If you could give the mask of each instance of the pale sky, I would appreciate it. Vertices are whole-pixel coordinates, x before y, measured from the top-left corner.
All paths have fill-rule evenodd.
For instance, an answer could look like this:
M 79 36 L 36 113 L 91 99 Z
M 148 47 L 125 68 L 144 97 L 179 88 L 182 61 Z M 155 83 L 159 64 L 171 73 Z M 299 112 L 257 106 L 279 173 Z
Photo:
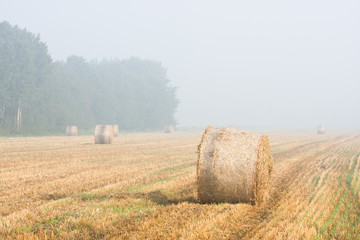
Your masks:
M 348 1 L 264 1 L 169 1 L 135 0 L 123 1 L 107 0 L 103 1 L 85 0 L 72 1 L 20 0 L 0 0 L 0 21 L 7 21 L 11 24 L 40 35 L 42 41 L 47 43 L 49 53 L 54 60 L 64 60 L 70 55 L 82 56 L 88 60 L 110 58 L 125 59 L 133 56 L 160 61 L 168 69 L 168 77 L 178 89 L 177 97 L 181 100 L 176 115 L 179 126 L 193 127 L 203 127 L 207 125 L 224 126 L 236 126 L 240 128 L 283 129 L 316 129 L 318 124 L 323 124 L 329 129 L 360 129 L 360 0 Z

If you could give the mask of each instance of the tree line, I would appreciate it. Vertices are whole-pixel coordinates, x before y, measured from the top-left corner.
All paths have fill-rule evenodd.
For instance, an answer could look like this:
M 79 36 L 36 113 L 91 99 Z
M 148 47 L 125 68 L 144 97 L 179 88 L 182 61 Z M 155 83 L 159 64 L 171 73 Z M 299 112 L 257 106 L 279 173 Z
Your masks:
M 70 56 L 64 61 L 53 61 L 48 52 L 46 44 L 40 40 L 39 36 L 3 21 L 0 25 L 0 135 L 12 135 L 16 134 L 31 135 L 63 134 L 67 125 L 77 125 L 82 132 L 90 132 L 96 124 L 118 124 L 121 130 L 132 131 L 139 131 L 158 130 L 169 124 L 176 124 L 174 116 L 178 103 L 176 96 L 176 89 L 167 77 L 166 68 L 159 62 L 134 58 L 119 60 L 88 61 L 82 57 L 76 56 Z

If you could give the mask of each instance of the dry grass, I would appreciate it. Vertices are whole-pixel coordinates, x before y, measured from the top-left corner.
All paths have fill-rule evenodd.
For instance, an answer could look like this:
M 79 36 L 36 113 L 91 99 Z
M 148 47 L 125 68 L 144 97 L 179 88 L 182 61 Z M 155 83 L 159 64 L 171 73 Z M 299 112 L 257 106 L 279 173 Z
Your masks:
M 59 137 L 27 138 L 0 138 L 0 239 L 120 239 L 314 239 L 360 239 L 360 202 L 359 198 L 360 192 L 359 173 L 360 135 L 356 133 L 348 134 L 329 134 L 323 135 L 299 133 L 295 134 L 277 133 L 269 134 L 274 160 L 269 204 L 260 207 L 243 204 L 198 204 L 196 197 L 196 174 L 197 148 L 201 137 L 200 133 L 176 133 L 168 135 L 160 133 L 130 134 L 115 139 L 112 145 L 95 145 L 92 135 L 73 138 Z

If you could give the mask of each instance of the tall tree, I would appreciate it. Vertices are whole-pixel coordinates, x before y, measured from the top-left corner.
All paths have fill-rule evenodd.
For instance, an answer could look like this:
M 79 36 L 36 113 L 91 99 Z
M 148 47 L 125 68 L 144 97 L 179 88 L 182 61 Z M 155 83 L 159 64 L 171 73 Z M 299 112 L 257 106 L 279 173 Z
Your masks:
M 0 93 L 0 115 L 1 119 L 0 126 L 0 131 L 11 133 L 19 132 L 21 128 L 21 124 L 27 120 L 27 116 L 31 114 L 31 109 L 35 102 L 41 98 L 40 94 L 42 85 L 49 75 L 51 68 L 51 58 L 48 54 L 47 47 L 40 39 L 39 35 L 35 36 L 34 34 L 27 31 L 16 26 L 12 26 L 5 21 L 0 24 L 0 82 L 2 90 Z
M 178 103 L 176 96 L 176 88 L 172 86 L 166 75 L 166 69 L 158 62 L 133 58 L 125 60 L 105 60 L 101 62 L 90 62 L 79 56 L 69 56 L 65 62 L 53 62 L 48 54 L 46 45 L 35 35 L 3 21 L 0 25 L 0 134 L 10 134 L 21 133 L 34 135 L 62 133 L 67 125 L 77 125 L 82 130 L 91 131 L 95 124 L 118 124 L 121 130 L 150 130 L 161 129 L 168 124 L 175 124 L 174 114 Z

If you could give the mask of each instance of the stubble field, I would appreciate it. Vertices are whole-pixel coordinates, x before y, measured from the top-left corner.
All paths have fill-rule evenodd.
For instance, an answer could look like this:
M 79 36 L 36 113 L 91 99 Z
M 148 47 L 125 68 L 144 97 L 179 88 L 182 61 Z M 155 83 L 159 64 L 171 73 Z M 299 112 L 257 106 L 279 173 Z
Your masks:
M 95 145 L 93 136 L 65 137 L 11 138 L 0 138 L 0 239 L 181 239 L 360 239 L 360 185 L 359 181 L 360 133 L 338 133 L 319 135 L 312 133 L 268 133 L 274 160 L 273 174 L 271 178 L 270 201 L 262 206 L 253 206 L 246 204 L 199 204 L 196 195 L 196 176 L 197 146 L 200 142 L 202 132 L 178 132 L 173 134 L 155 133 L 129 134 L 122 135 L 110 145 Z

